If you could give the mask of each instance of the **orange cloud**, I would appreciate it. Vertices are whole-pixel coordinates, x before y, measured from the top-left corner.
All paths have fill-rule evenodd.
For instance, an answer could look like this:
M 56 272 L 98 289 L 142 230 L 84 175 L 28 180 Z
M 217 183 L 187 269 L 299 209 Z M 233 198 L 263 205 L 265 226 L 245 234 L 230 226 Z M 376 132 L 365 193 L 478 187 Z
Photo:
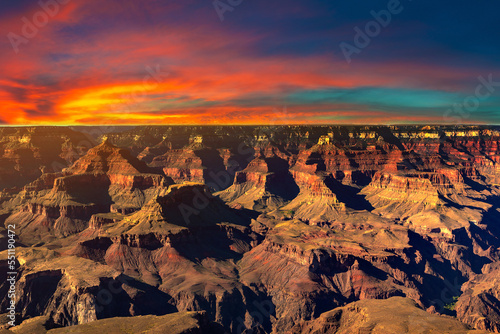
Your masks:
M 433 117 L 407 117 L 369 109 L 365 106 L 332 104 L 324 106 L 312 105 L 289 106 L 289 117 L 275 120 L 273 109 L 287 104 L 286 95 L 294 91 L 333 88 L 380 87 L 399 87 L 451 90 L 458 89 L 463 78 L 475 78 L 477 71 L 456 71 L 450 68 L 402 63 L 369 63 L 357 62 L 353 67 L 331 54 L 301 55 L 258 55 L 256 44 L 267 36 L 263 34 L 228 30 L 222 25 L 211 25 L 203 21 L 193 27 L 188 19 L 186 24 L 163 22 L 150 26 L 146 24 L 139 29 L 116 28 L 84 33 L 75 41 L 67 31 L 92 29 L 92 24 L 100 24 L 92 17 L 96 11 L 110 20 L 119 15 L 124 15 L 123 8 L 139 11 L 133 1 L 118 2 L 114 1 L 106 2 L 75 0 L 69 4 L 61 7 L 60 13 L 15 55 L 5 41 L 1 43 L 0 69 L 6 79 L 0 82 L 0 97 L 3 119 L 12 124 L 48 124 L 135 123 L 154 124 L 169 123 L 182 124 L 219 123 L 259 124 L 268 122 L 315 123 L 366 121 L 368 115 L 377 121 L 406 119 L 410 121 L 429 120 Z M 18 17 L 0 23 L 1 30 L 10 31 L 19 30 L 21 22 Z M 35 5 L 23 14 L 29 18 L 39 9 Z M 181 4 L 169 4 L 170 11 L 175 12 Z M 153 73 L 160 67 L 159 79 Z M 259 100 L 265 95 L 267 100 Z

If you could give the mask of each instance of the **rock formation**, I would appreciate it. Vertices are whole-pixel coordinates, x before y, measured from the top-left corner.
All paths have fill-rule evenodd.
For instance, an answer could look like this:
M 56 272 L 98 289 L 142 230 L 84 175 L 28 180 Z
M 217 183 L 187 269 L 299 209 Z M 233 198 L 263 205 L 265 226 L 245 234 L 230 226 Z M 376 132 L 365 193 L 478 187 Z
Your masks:
M 24 323 L 15 331 L 63 332 L 73 326 L 90 331 L 122 323 L 131 332 L 148 320 L 178 333 L 346 333 L 357 332 L 389 333 L 450 332 L 463 333 L 500 332 L 499 274 L 500 252 L 500 177 L 499 133 L 497 127 L 461 126 L 413 126 L 372 127 L 356 126 L 208 127 L 149 127 L 128 127 L 116 132 L 93 136 L 96 140 L 107 137 L 100 145 L 84 150 L 78 138 L 89 138 L 75 129 L 14 128 L 2 129 L 0 205 L 2 260 L 2 273 L 7 272 L 7 227 L 15 225 L 17 237 L 17 320 Z M 60 170 L 39 170 L 45 160 L 63 154 L 72 154 L 70 165 Z M 0 313 L 4 313 L 11 300 L 7 296 L 9 285 L 0 276 Z M 9 180 L 17 168 L 21 176 Z
M 492 330 L 496 332 L 500 332 L 500 263 L 496 262 L 484 266 L 482 273 L 475 276 L 462 287 L 462 294 L 458 300 L 455 308 L 457 313 L 457 318 L 463 322 L 470 325 L 475 328 Z

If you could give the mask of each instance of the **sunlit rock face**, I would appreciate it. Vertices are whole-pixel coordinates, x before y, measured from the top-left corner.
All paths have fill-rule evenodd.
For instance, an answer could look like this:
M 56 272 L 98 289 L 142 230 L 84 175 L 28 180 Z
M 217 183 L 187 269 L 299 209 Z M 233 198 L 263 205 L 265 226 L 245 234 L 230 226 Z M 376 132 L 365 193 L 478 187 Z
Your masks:
M 499 332 L 500 307 L 497 278 L 500 259 L 499 135 L 495 127 L 342 127 L 338 126 L 230 127 L 157 127 L 135 127 L 91 139 L 100 142 L 83 149 L 78 139 L 88 137 L 72 129 L 3 129 L 2 148 L 0 160 L 11 167 L 1 169 L 0 218 L 5 226 L 16 225 L 19 277 L 15 287 L 22 295 L 17 301 L 19 316 L 26 326 L 42 326 L 45 330 L 60 326 L 101 324 L 106 327 L 119 317 L 127 317 L 132 327 L 146 315 L 159 324 L 180 319 L 190 324 L 185 330 L 207 333 L 349 333 L 351 329 L 416 333 L 421 330 L 463 333 Z M 40 168 L 43 161 L 75 152 L 65 167 L 58 170 Z M 0 304 L 3 309 L 10 303 L 6 280 L 0 281 Z M 8 253 L 4 251 L 0 266 L 6 270 Z M 12 170 L 19 170 L 21 176 L 12 177 Z M 103 303 L 102 293 L 112 295 Z

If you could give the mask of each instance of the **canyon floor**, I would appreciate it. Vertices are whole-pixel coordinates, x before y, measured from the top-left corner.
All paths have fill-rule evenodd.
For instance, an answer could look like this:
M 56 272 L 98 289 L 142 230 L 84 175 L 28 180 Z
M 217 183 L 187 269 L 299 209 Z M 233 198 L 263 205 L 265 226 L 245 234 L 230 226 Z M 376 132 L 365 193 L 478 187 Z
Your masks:
M 127 127 L 0 127 L 0 293 L 1 333 L 239 333 L 361 333 L 500 333 L 500 127 L 488 126 L 131 126 Z M 7 273 L 12 271 L 8 246 L 11 233 L 15 233 L 15 327 L 9 326 L 8 309 L 11 303 Z

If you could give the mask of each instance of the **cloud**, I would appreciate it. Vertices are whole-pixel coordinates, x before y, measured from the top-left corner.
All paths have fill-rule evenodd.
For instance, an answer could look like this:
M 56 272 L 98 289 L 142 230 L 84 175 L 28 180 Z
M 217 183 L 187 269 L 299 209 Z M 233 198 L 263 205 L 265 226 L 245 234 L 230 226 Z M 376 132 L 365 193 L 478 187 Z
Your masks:
M 316 0 L 306 3 L 296 0 L 274 3 L 257 0 L 239 5 L 222 24 L 210 2 L 189 1 L 175 2 L 153 1 L 122 1 L 72 0 L 15 55 L 7 39 L 0 40 L 0 69 L 4 79 L 0 80 L 0 97 L 3 119 L 10 124 L 88 124 L 93 122 L 148 123 L 168 123 L 233 122 L 260 123 L 272 120 L 273 109 L 289 106 L 290 122 L 365 121 L 370 114 L 375 121 L 400 120 L 406 118 L 410 121 L 437 119 L 450 104 L 462 102 L 464 97 L 473 93 L 479 76 L 491 73 L 500 78 L 491 49 L 497 50 L 497 44 L 488 44 L 485 36 L 470 45 L 461 47 L 454 38 L 444 31 L 428 36 L 434 27 L 444 28 L 417 3 L 413 13 L 410 8 L 351 65 L 347 64 L 338 50 L 338 42 L 353 37 L 353 27 L 366 21 L 378 3 L 363 3 L 360 8 Z M 30 18 L 40 7 L 35 3 L 23 1 L 1 6 L 8 15 L 1 16 L 0 25 L 2 31 L 21 31 L 23 16 Z M 498 99 L 492 98 L 483 103 L 470 120 L 497 122 L 500 118 Z M 464 55 L 470 55 L 472 45 L 481 51 L 472 58 L 479 61 L 463 66 Z M 481 25 L 491 28 L 496 24 L 487 13 Z M 416 12 L 424 15 L 426 22 L 417 22 Z M 469 7 L 461 5 L 460 18 Z

